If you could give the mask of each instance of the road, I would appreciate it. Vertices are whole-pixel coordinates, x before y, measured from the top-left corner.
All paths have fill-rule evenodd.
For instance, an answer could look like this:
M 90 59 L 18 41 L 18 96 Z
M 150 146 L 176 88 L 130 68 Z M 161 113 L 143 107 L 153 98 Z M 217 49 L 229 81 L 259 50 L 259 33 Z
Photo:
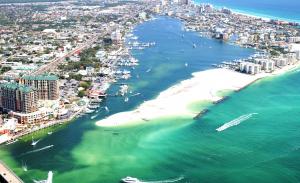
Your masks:
M 54 69 L 68 57 L 72 56 L 73 55 L 77 52 L 79 52 L 93 45 L 94 42 L 98 39 L 98 35 L 94 37 L 89 41 L 83 45 L 79 47 L 77 47 L 69 52 L 58 58 L 56 58 L 49 63 L 40 67 L 31 74 L 36 75 L 42 74 L 46 72 L 48 72 Z

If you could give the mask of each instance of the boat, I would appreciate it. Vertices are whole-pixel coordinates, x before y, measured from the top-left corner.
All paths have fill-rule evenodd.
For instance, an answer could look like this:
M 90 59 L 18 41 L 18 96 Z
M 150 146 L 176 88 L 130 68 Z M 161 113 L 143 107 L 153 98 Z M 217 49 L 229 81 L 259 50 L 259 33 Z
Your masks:
M 220 132 L 224 130 L 233 126 L 239 125 L 242 122 L 249 119 L 250 118 L 254 115 L 258 114 L 256 113 L 249 113 L 251 114 L 246 114 L 239 117 L 231 121 L 226 123 L 220 127 L 215 130 L 219 132 Z
M 94 115 L 90 117 L 90 119 L 94 119 L 99 115 Z
M 106 112 L 109 112 L 109 109 L 106 105 L 105 108 Z
M 120 87 L 120 91 L 119 91 L 121 96 L 124 96 L 128 91 L 128 87 L 129 89 L 128 85 L 121 85 Z
M 186 67 L 188 67 L 188 63 L 186 61 L 185 66 Z
M 88 108 L 84 111 L 88 114 L 90 114 L 94 112 L 95 111 Z
M 53 181 L 52 182 L 53 178 L 53 173 L 54 172 L 50 171 L 49 170 L 47 180 L 38 180 L 40 181 L 36 180 L 32 180 L 35 182 L 33 183 L 52 183 Z
M 96 109 L 101 106 L 98 105 L 96 104 L 89 104 L 88 107 L 90 110 Z
M 153 69 L 151 68 L 149 68 L 146 72 L 148 73 L 149 72 Z
M 32 136 L 32 141 L 31 145 L 34 146 L 40 141 L 40 139 L 36 141 L 35 142 Z
M 6 142 L 6 145 L 9 145 L 14 143 L 18 141 L 18 139 L 13 139 L 11 140 Z
M 130 96 L 132 97 L 137 96 L 141 94 L 142 93 L 136 93 L 132 95 Z
M 128 176 L 125 178 L 121 179 L 121 182 L 124 183 L 140 183 L 142 182 L 138 179 L 133 177 Z
M 196 48 L 196 44 L 194 42 L 193 47 L 194 48 Z
M 50 135 L 54 132 L 50 131 L 46 134 Z
M 26 173 L 28 170 L 28 169 L 26 164 L 25 162 L 22 166 L 22 168 Z
M 129 98 L 127 97 L 125 97 L 124 101 L 127 102 L 128 102 Z

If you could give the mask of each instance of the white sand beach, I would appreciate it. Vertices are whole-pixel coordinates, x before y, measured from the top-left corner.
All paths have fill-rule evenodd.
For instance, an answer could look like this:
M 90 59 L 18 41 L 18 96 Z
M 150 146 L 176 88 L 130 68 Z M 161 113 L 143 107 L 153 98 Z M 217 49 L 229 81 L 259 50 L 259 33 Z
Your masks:
M 215 101 L 222 99 L 217 94 L 218 91 L 229 90 L 238 90 L 248 85 L 258 79 L 266 76 L 269 74 L 249 75 L 225 69 L 213 69 L 194 73 L 192 78 L 181 82 L 160 93 L 154 100 L 146 101 L 134 110 L 126 112 L 117 113 L 97 122 L 98 126 L 108 127 L 113 126 L 119 126 L 131 124 L 138 122 L 148 122 L 159 117 L 179 115 L 190 115 L 192 118 L 196 114 L 188 110 L 188 105 L 196 101 L 206 100 Z

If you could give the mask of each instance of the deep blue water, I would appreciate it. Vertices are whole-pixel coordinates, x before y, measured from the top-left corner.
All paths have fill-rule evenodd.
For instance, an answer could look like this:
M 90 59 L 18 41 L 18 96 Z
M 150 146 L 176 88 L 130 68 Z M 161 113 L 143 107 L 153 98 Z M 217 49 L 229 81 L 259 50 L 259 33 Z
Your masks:
M 253 15 L 258 16 L 269 18 L 275 18 L 292 21 L 300 22 L 300 1 L 298 0 L 194 0 L 194 2 L 199 3 L 209 3 L 214 5 L 218 7 L 225 7 L 233 9 L 237 11 L 238 12 L 245 13 Z

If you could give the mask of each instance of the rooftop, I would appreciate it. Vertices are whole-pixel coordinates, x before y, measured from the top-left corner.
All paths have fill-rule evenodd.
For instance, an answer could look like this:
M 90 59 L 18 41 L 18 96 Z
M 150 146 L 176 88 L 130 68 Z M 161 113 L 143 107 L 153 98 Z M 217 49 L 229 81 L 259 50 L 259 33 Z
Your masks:
M 44 75 L 34 75 L 36 76 L 31 75 L 23 76 L 22 78 L 26 80 L 47 80 L 52 81 L 60 79 L 57 77 L 59 76 L 47 74 L 42 74 Z
M 28 86 L 27 86 L 13 82 L 6 82 L 8 83 L 4 83 L 0 84 L 0 88 L 4 88 L 8 89 L 17 90 L 17 89 L 21 91 L 26 93 L 34 91 L 34 89 L 32 87 Z

